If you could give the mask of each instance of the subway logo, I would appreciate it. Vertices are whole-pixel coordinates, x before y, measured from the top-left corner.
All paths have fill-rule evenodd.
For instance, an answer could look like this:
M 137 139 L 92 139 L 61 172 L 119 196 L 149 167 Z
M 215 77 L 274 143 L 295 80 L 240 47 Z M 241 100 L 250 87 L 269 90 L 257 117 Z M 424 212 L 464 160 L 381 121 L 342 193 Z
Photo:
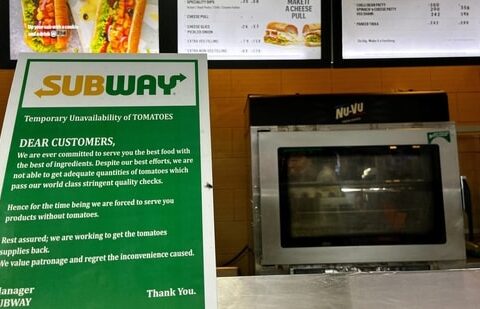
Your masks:
M 42 87 L 33 93 L 40 98 L 47 96 L 55 96 L 61 94 L 68 96 L 97 96 L 105 94 L 111 96 L 128 96 L 132 95 L 143 96 L 170 95 L 174 94 L 173 90 L 183 81 L 188 78 L 181 73 L 168 76 L 164 75 L 142 75 L 138 76 L 132 75 L 109 75 L 105 76 L 97 75 L 49 75 L 44 77 Z

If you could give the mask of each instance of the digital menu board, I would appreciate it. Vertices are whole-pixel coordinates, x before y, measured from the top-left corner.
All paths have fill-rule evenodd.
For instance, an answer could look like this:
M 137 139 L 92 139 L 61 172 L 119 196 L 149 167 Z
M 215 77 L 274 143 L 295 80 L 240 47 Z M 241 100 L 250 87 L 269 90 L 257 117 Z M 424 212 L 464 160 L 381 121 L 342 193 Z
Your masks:
M 341 0 L 342 30 L 342 59 L 385 59 L 418 58 L 447 58 L 480 57 L 480 1 L 476 0 Z
M 322 27 L 321 23 L 322 9 L 321 0 L 196 0 L 178 1 L 178 53 L 207 53 L 209 60 L 319 60 L 322 56 Z
M 10 60 L 16 60 L 20 52 L 27 52 L 50 53 L 54 52 L 107 53 L 159 53 L 158 0 L 9 0 Z

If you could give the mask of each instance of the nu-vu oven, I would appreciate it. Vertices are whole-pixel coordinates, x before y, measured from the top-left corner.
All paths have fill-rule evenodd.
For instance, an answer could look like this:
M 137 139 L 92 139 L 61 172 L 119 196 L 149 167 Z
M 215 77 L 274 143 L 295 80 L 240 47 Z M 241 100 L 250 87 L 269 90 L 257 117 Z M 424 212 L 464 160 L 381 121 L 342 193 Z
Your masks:
M 400 94 L 377 94 L 278 96 L 249 96 L 249 103 L 252 167 L 252 191 L 256 273 L 299 272 L 318 269 L 339 269 L 361 267 L 368 269 L 422 269 L 457 267 L 465 258 L 465 248 L 455 125 L 448 121 L 448 101 L 445 93 L 404 93 Z

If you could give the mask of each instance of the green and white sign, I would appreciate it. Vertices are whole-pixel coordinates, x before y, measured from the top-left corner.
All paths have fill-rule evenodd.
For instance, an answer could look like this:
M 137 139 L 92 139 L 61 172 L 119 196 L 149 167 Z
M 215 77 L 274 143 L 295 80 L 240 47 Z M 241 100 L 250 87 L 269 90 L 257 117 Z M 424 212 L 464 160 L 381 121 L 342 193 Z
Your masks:
M 18 62 L 0 141 L 0 182 L 2 190 L 0 202 L 0 308 L 23 307 L 48 309 L 129 308 L 216 308 L 216 294 L 210 137 L 208 102 L 208 86 L 206 57 L 194 55 L 53 55 L 23 54 Z

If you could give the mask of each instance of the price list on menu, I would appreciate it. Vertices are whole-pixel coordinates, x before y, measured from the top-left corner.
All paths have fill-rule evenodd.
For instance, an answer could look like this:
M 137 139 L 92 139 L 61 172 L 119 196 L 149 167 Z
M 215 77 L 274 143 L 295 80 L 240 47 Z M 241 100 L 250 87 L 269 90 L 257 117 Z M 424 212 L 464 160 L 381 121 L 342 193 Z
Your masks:
M 185 1 L 178 1 L 178 53 L 206 53 L 209 60 L 288 60 L 321 59 L 321 0 L 189 0 Z
M 474 0 L 342 0 L 342 50 L 344 59 L 393 58 L 461 57 L 480 57 L 480 0 Z

